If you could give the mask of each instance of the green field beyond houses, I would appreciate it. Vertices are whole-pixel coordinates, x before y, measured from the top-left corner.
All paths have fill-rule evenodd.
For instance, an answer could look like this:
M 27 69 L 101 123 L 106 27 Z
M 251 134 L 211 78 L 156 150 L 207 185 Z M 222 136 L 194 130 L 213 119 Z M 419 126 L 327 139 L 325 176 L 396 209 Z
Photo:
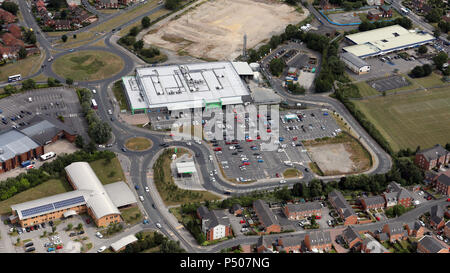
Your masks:
M 359 101 L 354 101 L 355 104 L 378 129 L 390 144 L 394 151 L 404 148 L 408 148 L 415 149 L 419 144 L 422 149 L 430 147 L 438 143 L 443 145 L 450 140 L 450 92 L 449 87 L 443 87 L 438 89 L 434 89 L 427 91 L 419 91 L 407 94 L 403 94 L 379 97 L 371 99 Z

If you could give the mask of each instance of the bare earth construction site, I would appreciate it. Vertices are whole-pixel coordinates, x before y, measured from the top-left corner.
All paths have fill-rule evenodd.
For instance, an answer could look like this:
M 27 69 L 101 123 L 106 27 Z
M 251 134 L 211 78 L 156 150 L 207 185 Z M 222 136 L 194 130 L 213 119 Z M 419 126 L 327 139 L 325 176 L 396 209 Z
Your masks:
M 232 60 L 242 53 L 243 37 L 247 33 L 247 48 L 253 47 L 275 34 L 284 31 L 286 25 L 298 23 L 307 17 L 309 13 L 305 8 L 303 15 L 296 11 L 293 7 L 273 1 L 235 0 L 218 0 L 206 2 L 178 18 L 153 31 L 144 37 L 145 42 L 153 45 L 200 58 L 220 60 Z

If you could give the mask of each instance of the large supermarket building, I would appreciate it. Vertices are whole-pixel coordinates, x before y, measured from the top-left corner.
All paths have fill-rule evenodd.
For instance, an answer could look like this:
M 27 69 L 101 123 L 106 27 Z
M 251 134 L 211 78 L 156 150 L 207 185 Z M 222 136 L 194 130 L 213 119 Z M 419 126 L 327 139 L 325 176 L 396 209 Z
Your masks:
M 136 69 L 135 76 L 122 77 L 122 82 L 130 109 L 132 114 L 150 112 L 163 112 L 170 113 L 173 111 L 179 111 L 196 108 L 204 108 L 221 107 L 225 105 L 232 105 L 241 104 L 246 101 L 251 99 L 249 90 L 243 79 L 247 77 L 253 77 L 253 72 L 247 62 L 227 62 L 223 61 L 161 66 L 141 67 Z
M 344 52 L 349 52 L 362 59 L 374 56 L 387 54 L 391 52 L 398 51 L 419 46 L 423 44 L 429 43 L 435 40 L 435 37 L 425 32 L 412 30 L 408 30 L 398 25 L 394 25 L 386 27 L 372 30 L 349 35 L 346 36 L 346 41 L 352 45 L 343 48 Z

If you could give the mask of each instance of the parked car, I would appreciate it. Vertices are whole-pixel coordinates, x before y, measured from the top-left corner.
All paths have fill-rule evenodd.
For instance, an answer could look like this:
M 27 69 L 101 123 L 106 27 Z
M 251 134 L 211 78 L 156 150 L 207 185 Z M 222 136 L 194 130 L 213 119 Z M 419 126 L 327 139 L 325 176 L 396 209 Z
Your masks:
M 82 229 L 81 231 L 78 232 L 77 235 L 81 235 L 85 233 Z
M 75 232 L 73 232 L 69 234 L 69 237 L 73 237 L 77 235 Z
M 30 252 L 35 251 L 35 247 L 31 247 L 29 248 L 28 248 L 24 251 L 26 252 Z
M 95 232 L 97 233 L 95 234 L 98 238 L 102 239 L 100 238 L 103 238 L 103 235 L 99 232 Z
M 160 223 L 156 223 L 156 225 L 160 230 L 162 227 Z
M 102 246 L 96 251 L 99 253 L 100 253 L 106 250 L 106 246 Z
M 24 247 L 26 247 L 26 248 L 34 245 L 34 243 L 33 242 L 29 242 L 25 244 Z
M 47 252 L 50 252 L 55 251 L 55 248 L 53 247 L 49 247 L 47 250 Z

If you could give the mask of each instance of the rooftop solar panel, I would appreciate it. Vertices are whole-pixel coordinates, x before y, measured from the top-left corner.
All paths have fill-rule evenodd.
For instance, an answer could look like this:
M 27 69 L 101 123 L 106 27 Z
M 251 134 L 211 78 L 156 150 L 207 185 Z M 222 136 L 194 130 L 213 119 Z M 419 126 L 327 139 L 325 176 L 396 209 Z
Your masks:
M 22 215 L 25 217 L 32 215 L 39 214 L 53 210 L 54 208 L 53 204 L 45 204 L 47 205 L 43 205 L 36 207 L 32 208 L 21 211 Z
M 76 197 L 60 201 L 53 203 L 53 204 L 55 208 L 56 209 L 76 204 L 85 202 L 85 200 L 83 196 L 79 196 L 77 197 Z

